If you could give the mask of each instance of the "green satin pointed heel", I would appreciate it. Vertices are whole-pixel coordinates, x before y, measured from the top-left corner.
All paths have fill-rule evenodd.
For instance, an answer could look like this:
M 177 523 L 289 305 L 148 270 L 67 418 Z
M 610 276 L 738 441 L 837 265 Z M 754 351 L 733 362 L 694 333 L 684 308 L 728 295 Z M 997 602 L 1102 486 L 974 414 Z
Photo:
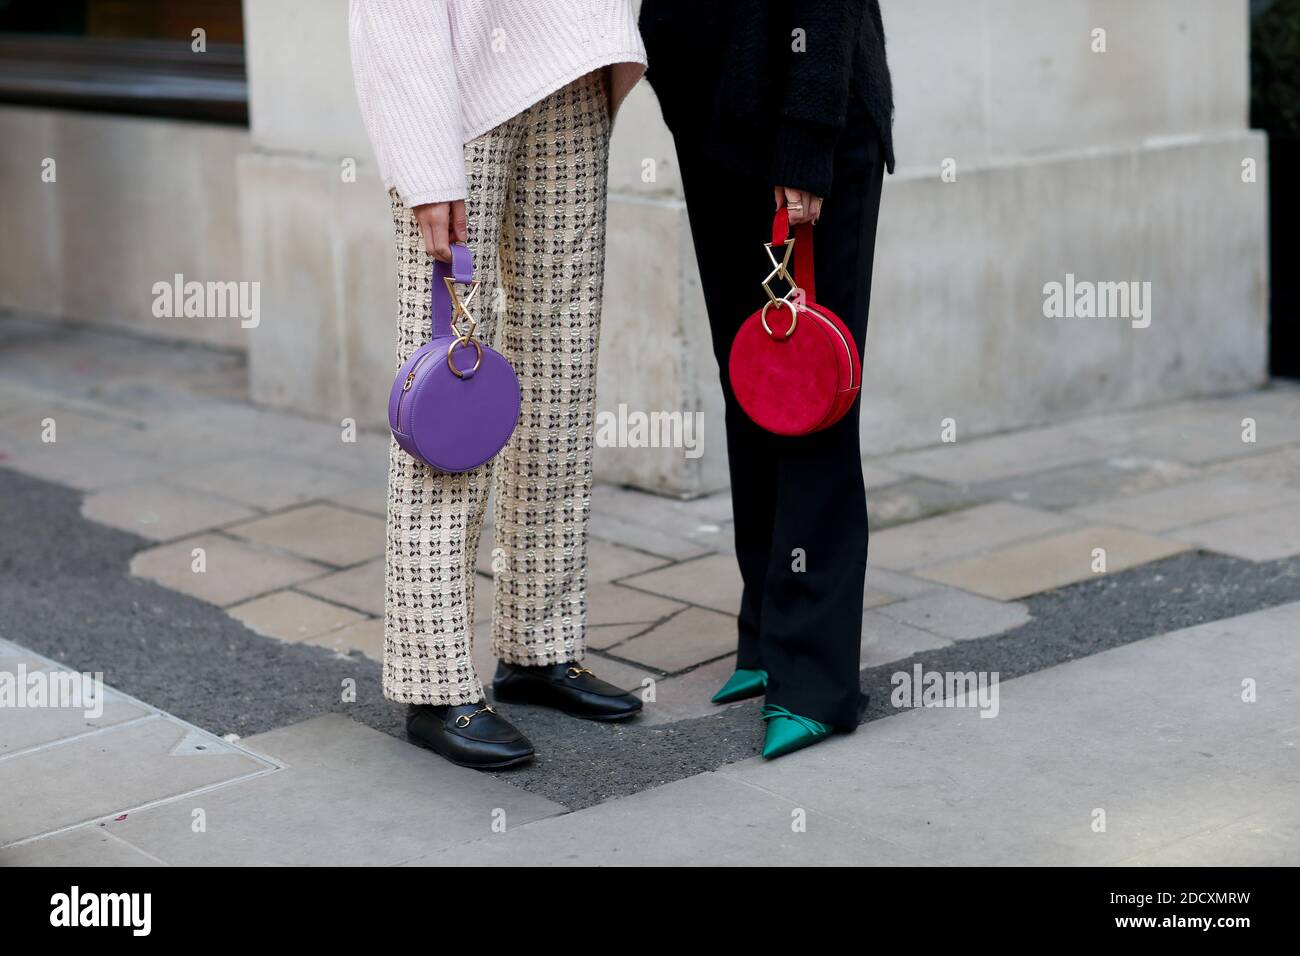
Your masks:
M 769 676 L 764 669 L 738 669 L 715 694 L 712 698 L 712 702 L 720 704 L 733 702 L 764 694 Z
M 768 721 L 762 755 L 766 759 L 772 759 L 807 747 L 829 737 L 832 731 L 831 727 L 818 721 L 795 714 L 783 707 L 765 704 L 761 712 L 761 720 Z

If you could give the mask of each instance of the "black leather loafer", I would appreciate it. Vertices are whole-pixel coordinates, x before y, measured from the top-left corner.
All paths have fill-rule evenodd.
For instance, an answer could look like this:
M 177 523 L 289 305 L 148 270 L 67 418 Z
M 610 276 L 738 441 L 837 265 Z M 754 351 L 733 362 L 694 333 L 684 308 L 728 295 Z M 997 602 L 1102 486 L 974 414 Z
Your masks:
M 484 702 L 464 705 L 410 705 L 406 721 L 408 740 L 431 749 L 456 765 L 477 769 L 493 769 L 511 766 L 531 760 L 534 756 L 534 748 L 521 732 Z
M 550 707 L 579 718 L 601 721 L 615 721 L 630 718 L 642 710 L 642 702 L 638 697 L 596 677 L 592 671 L 575 663 L 567 663 L 536 667 L 515 665 L 500 661 L 493 683 L 496 700 Z

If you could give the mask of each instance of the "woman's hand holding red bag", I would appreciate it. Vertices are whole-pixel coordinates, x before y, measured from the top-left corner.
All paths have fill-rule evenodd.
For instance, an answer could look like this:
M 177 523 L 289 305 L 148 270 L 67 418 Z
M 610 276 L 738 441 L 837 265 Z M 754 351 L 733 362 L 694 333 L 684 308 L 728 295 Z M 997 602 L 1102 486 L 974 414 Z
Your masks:
M 816 224 L 822 208 L 823 199 L 805 190 L 776 186 L 774 188 L 775 208 L 779 210 L 784 205 L 789 211 L 789 220 L 791 228 L 804 223 Z

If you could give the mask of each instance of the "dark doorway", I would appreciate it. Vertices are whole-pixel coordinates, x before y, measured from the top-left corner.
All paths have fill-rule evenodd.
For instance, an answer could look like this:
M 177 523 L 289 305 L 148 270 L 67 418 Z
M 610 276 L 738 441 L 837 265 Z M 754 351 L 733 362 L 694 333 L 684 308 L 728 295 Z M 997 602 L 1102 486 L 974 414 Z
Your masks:
M 0 102 L 248 125 L 247 88 L 241 0 L 61 0 L 0 0 Z
M 1251 63 L 1252 88 L 1251 126 L 1266 131 L 1269 139 L 1270 249 L 1270 371 L 1273 376 L 1300 378 L 1300 269 L 1296 260 L 1300 254 L 1300 191 L 1297 187 L 1295 171 L 1300 167 L 1300 0 L 1252 0 Z

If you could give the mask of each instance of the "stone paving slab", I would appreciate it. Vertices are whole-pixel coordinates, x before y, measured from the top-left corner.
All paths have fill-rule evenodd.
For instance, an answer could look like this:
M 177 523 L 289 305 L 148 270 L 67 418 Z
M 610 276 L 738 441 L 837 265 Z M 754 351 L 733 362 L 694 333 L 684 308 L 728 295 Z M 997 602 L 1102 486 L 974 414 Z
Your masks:
M 1293 402 L 1291 409 L 1270 408 L 1262 404 L 1255 407 L 1238 403 L 1234 408 L 1222 405 L 1209 404 L 1192 420 L 1141 429 L 1135 437 L 1135 445 L 1150 454 L 1174 458 L 1189 463 L 1200 464 L 1252 455 L 1262 450 L 1300 442 L 1300 402 Z M 1254 441 L 1243 441 L 1243 420 L 1248 417 L 1256 418 L 1256 436 Z
M 100 731 L 54 742 L 0 759 L 0 792 L 6 794 L 6 812 L 0 815 L 0 847 L 104 817 L 130 811 L 162 799 L 267 772 L 273 765 L 194 727 L 155 712 L 144 718 L 108 727 Z
M 494 819 L 511 828 L 564 811 L 562 806 L 518 789 L 490 775 L 452 765 L 431 753 L 338 715 L 329 715 L 245 739 L 243 745 L 283 765 L 277 772 L 131 814 L 127 820 L 110 824 L 110 832 L 130 845 L 172 865 L 391 865 L 453 845 L 492 836 Z M 191 832 L 191 814 L 196 807 L 206 811 L 207 832 Z
M 863 616 L 862 638 L 860 648 L 860 669 L 864 670 L 905 659 L 922 652 L 950 646 L 952 642 L 930 631 L 902 622 L 876 611 L 866 611 Z
M 605 484 L 593 486 L 590 531 L 592 538 L 620 544 L 651 555 L 679 561 L 730 548 L 732 532 L 728 526 L 731 516 L 730 494 L 716 494 L 691 501 L 672 499 Z
M 29 842 L 0 849 L 0 866 L 7 867 L 23 866 L 66 867 L 148 867 L 165 865 L 143 852 L 106 833 L 107 824 L 100 823 L 83 826 Z
M 94 455 L 108 449 L 153 460 L 168 466 L 168 471 L 188 471 L 233 459 L 268 453 L 277 449 L 259 431 L 255 418 L 246 424 L 218 427 L 203 417 L 203 412 L 178 410 L 172 418 L 150 421 L 119 436 L 113 436 L 111 442 L 96 439 Z
M 864 586 L 863 605 L 864 609 L 873 609 L 901 600 L 899 595 L 879 590 Z
M 356 567 L 312 579 L 297 585 L 296 589 L 338 604 L 361 611 L 372 616 L 383 616 L 385 609 L 384 559 L 380 558 Z
M 340 430 L 332 424 L 313 420 L 294 414 L 259 407 L 243 402 L 216 402 L 208 401 L 188 409 L 166 414 L 149 424 L 148 433 L 158 446 L 167 447 L 192 443 L 209 446 L 223 452 L 241 452 L 242 455 L 224 455 L 226 459 L 273 453 L 295 455 L 316 436 L 320 445 L 327 440 L 344 448 L 344 455 L 351 449 L 357 452 L 357 445 L 344 446 L 340 439 Z
M 285 590 L 275 592 L 229 608 L 228 613 L 257 633 L 287 641 L 301 641 L 320 637 L 349 625 L 354 625 L 367 620 L 365 616 L 353 610 L 292 591 Z
M 1300 381 L 1289 379 L 1274 379 L 1262 387 L 1229 395 L 1195 400 L 1198 408 L 1219 408 L 1237 418 L 1249 415 L 1258 419 L 1268 419 L 1294 422 L 1300 422 Z
M 1300 487 L 1300 445 L 1285 447 L 1255 455 L 1209 466 L 1203 472 L 1210 475 L 1232 475 L 1240 479 L 1287 485 L 1291 487 Z
M 622 486 L 600 483 L 593 488 L 593 508 L 627 515 L 630 519 L 647 526 L 665 529 L 685 536 L 697 531 L 700 525 L 719 524 L 733 517 L 731 495 L 726 491 L 716 492 L 693 499 L 686 499 L 650 494 Z
M 1229 516 L 1300 502 L 1300 490 L 1282 485 L 1244 480 L 1231 476 L 1217 476 L 1127 497 L 1117 497 L 1074 509 L 1074 514 L 1091 523 L 1118 525 L 1151 532 L 1166 531 Z
M 1300 821 L 1300 725 L 1293 719 L 1300 706 L 1300 602 L 1144 640 L 1001 684 L 998 717 L 983 719 L 975 708 L 926 708 L 865 726 L 858 733 L 769 764 L 750 759 L 721 771 L 830 815 L 857 819 L 861 828 L 958 865 L 1023 864 L 1107 864 L 1190 840 L 1259 812 L 1261 825 L 1283 800 L 1290 809 L 1274 823 L 1273 837 L 1283 839 Z M 1242 702 L 1242 680 L 1258 681 L 1258 702 Z M 1093 810 L 1106 810 L 1106 833 L 1092 832 Z M 1196 857 L 1200 865 L 1217 863 L 1211 841 Z
M 1117 436 L 1107 443 L 1086 440 L 1065 424 L 1028 429 L 1004 435 L 965 439 L 923 450 L 898 454 L 879 460 L 879 464 L 890 469 L 954 485 L 972 484 L 1073 465 L 1101 458 L 1124 447 L 1123 439 Z
M 221 606 L 226 606 L 326 574 L 329 569 L 320 565 L 214 534 L 206 534 L 139 552 L 131 560 L 131 572 L 169 588 Z M 206 571 L 193 571 L 193 550 L 202 548 L 206 555 Z
M 306 639 L 305 642 L 329 648 L 342 655 L 348 655 L 355 651 L 374 661 L 382 662 L 384 642 L 384 620 L 378 617 L 363 620 L 335 630 L 327 631 Z
M 739 610 L 742 586 L 740 574 L 735 558 L 730 555 L 719 554 L 671 565 L 665 568 L 625 578 L 621 583 L 641 590 L 734 616 Z
M 119 418 L 105 414 L 88 414 L 76 411 L 61 402 L 34 399 L 6 415 L 4 422 L 4 448 L 11 453 L 35 453 L 39 452 L 62 453 L 75 452 L 90 442 L 119 439 L 130 434 L 133 429 Z M 46 422 L 53 423 L 52 441 L 45 440 L 51 435 Z
M 588 648 L 606 649 L 646 631 L 649 625 L 642 623 L 588 626 L 586 630 L 586 640 Z
M 864 485 L 868 491 L 889 486 L 905 480 L 907 476 L 877 464 L 872 460 L 868 459 L 863 461 L 863 469 Z
M 227 534 L 245 540 L 278 548 L 310 560 L 341 567 L 354 565 L 385 554 L 385 522 L 373 516 L 326 504 L 311 504 L 248 521 L 225 529 Z
M 365 482 L 350 490 L 330 496 L 329 501 L 350 509 L 371 514 L 382 519 L 386 517 L 387 509 L 387 489 L 386 480 L 380 479 Z
M 1291 504 L 1204 523 L 1173 532 L 1172 537 L 1211 550 L 1254 561 L 1267 561 L 1300 553 L 1300 505 Z
M 709 541 L 702 543 L 697 541 L 626 520 L 614 513 L 593 510 L 589 525 L 589 533 L 592 539 L 628 546 L 637 550 L 669 560 L 682 561 L 710 554 L 730 546 L 728 539 L 730 533 L 720 524 L 717 532 L 709 534 Z
M 1095 413 L 1066 421 L 1050 427 L 1064 429 L 1068 435 L 1085 440 L 1095 445 L 1117 448 L 1128 446 L 1145 430 L 1192 423 L 1202 419 L 1222 398 L 1204 399 L 1190 398 L 1156 404 Z
M 929 594 L 883 606 L 878 613 L 884 616 L 920 628 L 950 640 L 970 640 L 1004 632 L 1020 626 L 1030 619 L 1029 609 L 1021 603 L 997 601 L 953 589 L 944 588 Z
M 611 654 L 670 674 L 681 671 L 700 663 L 735 653 L 737 645 L 737 628 L 735 616 L 695 607 L 688 607 L 651 630 L 611 647 Z
M 1252 454 L 1264 448 L 1300 442 L 1300 388 L 1279 382 L 1269 387 L 1232 396 L 1194 399 L 1088 417 L 1067 423 L 1064 427 L 1088 441 L 1105 444 L 1121 441 L 1132 451 L 1198 463 Z M 1254 442 L 1243 441 L 1243 419 L 1255 420 L 1256 433 Z
M 595 626 L 638 623 L 649 625 L 665 619 L 683 609 L 686 604 L 619 584 L 596 582 L 588 585 L 587 598 L 588 624 Z
M 1077 519 L 1005 502 L 993 502 L 912 523 L 873 534 L 870 543 L 870 560 L 888 570 L 904 571 L 989 550 L 1008 543 L 1042 536 L 1078 524 Z
M 263 511 L 272 511 L 353 491 L 362 481 L 351 473 L 281 455 L 268 453 L 223 461 L 178 471 L 168 477 L 175 483 L 232 499 Z
M 1066 533 L 996 549 L 977 556 L 918 569 L 917 574 L 933 581 L 1004 601 L 1014 600 L 1092 578 L 1098 573 L 1092 570 L 1093 550 L 1101 547 L 1106 553 L 1106 574 L 1167 557 L 1188 549 L 1188 545 L 1124 529 L 1101 527 L 1088 527 Z
M 1300 388 L 1279 387 L 1235 397 L 1191 400 L 1098 415 L 1063 423 L 1000 435 L 963 439 L 958 422 L 958 442 L 872 459 L 872 463 L 893 470 L 959 486 L 1012 478 L 1120 456 L 1143 456 L 1196 464 L 1257 453 L 1262 449 L 1300 442 Z M 1242 418 L 1253 417 L 1257 422 L 1257 442 L 1242 442 Z
M 701 523 L 694 527 L 715 527 L 717 531 L 697 532 L 707 541 L 697 541 L 651 525 L 633 521 L 615 511 L 596 508 L 594 496 L 589 528 L 591 539 L 625 546 L 671 561 L 683 561 L 729 547 L 729 533 L 722 524 Z
M 87 495 L 82 502 L 82 514 L 99 523 L 122 529 L 154 541 L 165 541 L 207 531 L 253 517 L 255 512 L 246 507 L 218 497 L 189 490 L 158 481 L 151 481 L 116 486 Z
M 342 428 L 334 422 L 318 422 L 301 416 L 284 414 L 277 423 L 278 429 L 285 434 L 275 445 L 276 452 L 332 469 L 346 471 L 358 477 L 386 481 L 388 470 L 390 446 L 393 440 L 389 434 L 376 431 L 356 431 L 345 442 Z
M 92 391 L 98 392 L 119 381 L 139 387 L 140 368 L 148 368 L 155 380 L 191 384 L 195 376 L 215 377 L 216 371 L 228 371 L 231 378 L 242 379 L 242 360 L 228 349 L 219 351 L 158 341 L 108 328 L 62 322 L 56 318 L 8 309 L 0 317 L 0 334 L 6 347 L 0 351 L 0 367 L 12 383 L 57 383 L 69 392 Z
M 111 446 L 114 450 L 160 462 L 168 466 L 169 471 L 187 470 L 224 461 L 274 450 L 255 432 L 246 428 L 221 430 L 208 426 L 192 412 L 179 411 L 173 419 L 149 422 L 143 426 L 112 437 Z M 108 445 L 97 440 L 96 445 Z
M 971 487 L 971 493 L 987 499 L 1002 499 L 1028 506 L 1049 509 L 1067 509 L 1101 500 L 1152 491 L 1196 477 L 1199 473 L 1197 469 L 1182 462 L 1139 455 L 1122 455 L 1014 477 L 979 483 Z
M 87 424 L 84 430 L 78 422 L 71 423 L 69 428 L 58 431 L 56 437 L 76 437 L 83 440 L 122 433 L 121 429 L 137 430 L 147 425 L 148 419 L 134 410 L 118 408 L 99 399 L 89 400 L 66 390 L 26 385 L 7 378 L 0 396 L 4 403 L 0 416 L 0 423 L 15 441 L 39 441 L 45 418 L 52 417 L 59 421 L 66 415 L 75 415 Z M 114 423 L 121 428 L 101 428 L 101 423 Z M 54 380 L 64 378 L 56 372 Z
M 939 590 L 943 585 L 908 574 L 888 570 L 880 566 L 869 556 L 865 582 L 865 594 L 876 592 L 891 595 L 896 599 L 915 597 Z M 864 602 L 868 606 L 874 605 Z
M 71 487 L 81 491 L 93 491 L 123 484 L 154 479 L 169 472 L 172 466 L 162 461 L 138 455 L 119 452 L 112 446 L 70 448 L 64 445 L 55 450 L 40 449 L 14 454 L 4 453 L 3 464 L 25 474 Z
M 666 561 L 658 557 L 608 542 L 599 540 L 589 540 L 588 545 L 588 581 L 611 581 L 618 580 L 664 566 Z
M 1234 821 L 1218 827 L 1212 826 L 1171 844 L 1136 854 L 1122 861 L 1123 865 L 1171 867 L 1203 866 L 1207 860 L 1220 867 L 1300 866 L 1300 820 L 1295 811 L 1298 798 L 1293 791 L 1276 795 L 1269 795 L 1257 801 L 1256 808 Z
M 723 658 L 707 663 L 682 674 L 655 680 L 653 701 L 648 701 L 638 721 L 644 725 L 670 724 L 678 721 L 717 714 L 726 708 L 742 706 L 742 701 L 726 705 L 712 704 L 711 697 L 722 686 L 735 670 L 735 653 Z
M 474 623 L 491 622 L 495 597 L 495 580 L 477 573 L 474 577 Z
M 716 865 L 721 866 L 804 865 L 915 865 L 935 862 L 882 837 L 868 837 L 849 823 L 808 809 L 758 787 L 716 773 L 705 773 L 581 811 L 411 858 L 405 866 L 577 865 L 630 866 Z
M 989 499 L 973 493 L 967 488 L 925 479 L 909 479 L 882 488 L 868 489 L 867 504 L 869 522 L 872 532 L 983 503 Z
M 976 707 L 919 708 L 773 762 L 755 758 L 582 811 L 550 818 L 410 860 L 422 865 L 510 862 L 519 865 L 715 863 L 729 865 L 808 863 L 995 865 L 1091 865 L 1173 859 L 1196 866 L 1295 858 L 1300 820 L 1300 727 L 1293 718 L 1300 700 L 1300 602 L 1154 637 L 1000 684 L 997 717 L 983 718 Z M 1235 826 L 1257 830 L 1249 844 L 1225 841 L 1224 830 Z M 1258 702 L 1243 703 L 1240 683 L 1248 676 L 1258 681 Z M 797 810 L 806 813 L 806 833 L 789 828 Z M 1098 810 L 1105 812 L 1105 832 L 1093 831 Z

